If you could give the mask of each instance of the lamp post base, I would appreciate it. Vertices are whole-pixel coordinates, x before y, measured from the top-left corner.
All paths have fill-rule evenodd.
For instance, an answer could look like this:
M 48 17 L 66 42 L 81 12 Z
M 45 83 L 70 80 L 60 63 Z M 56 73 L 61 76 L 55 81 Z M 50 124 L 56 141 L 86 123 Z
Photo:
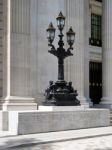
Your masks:
M 55 83 L 52 82 L 54 81 L 50 81 L 49 84 L 50 84 L 48 88 L 45 90 L 45 94 L 46 98 L 45 102 L 43 102 L 43 104 L 48 106 L 49 105 L 64 106 L 69 106 L 80 105 L 80 101 L 75 97 L 78 95 L 76 90 L 74 90 L 74 88 L 72 86 L 72 82 L 67 83 L 67 82 L 63 80 L 60 80 Z

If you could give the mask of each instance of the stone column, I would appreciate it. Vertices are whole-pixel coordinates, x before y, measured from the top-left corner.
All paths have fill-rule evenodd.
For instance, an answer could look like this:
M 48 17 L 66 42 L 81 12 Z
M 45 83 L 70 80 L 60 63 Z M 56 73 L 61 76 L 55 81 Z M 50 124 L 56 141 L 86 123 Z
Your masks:
M 4 41 L 3 50 L 3 91 L 2 106 L 2 110 L 28 110 L 37 109 L 37 105 L 33 96 L 32 97 L 31 89 L 32 85 L 31 62 L 31 57 L 30 52 L 31 54 L 30 41 L 30 0 L 4 0 L 4 36 L 3 43 Z
M 84 0 L 84 94 L 86 98 L 88 103 L 89 103 L 90 106 L 93 106 L 93 102 L 92 104 L 90 97 L 89 96 L 89 68 L 90 54 L 89 39 L 91 31 L 90 32 L 91 28 L 91 16 L 90 5 L 89 7 L 90 3 L 90 0 Z
M 102 44 L 103 42 L 102 48 L 103 56 L 102 60 L 103 64 L 103 82 L 102 80 L 103 86 L 103 96 L 101 104 L 105 107 L 107 107 L 112 108 L 112 0 L 103 0 L 103 10 L 102 31 L 102 41 L 103 39 Z
M 85 41 L 84 37 L 85 33 L 85 16 L 84 11 L 85 5 L 84 0 L 66 0 L 66 9 L 67 25 L 69 29 L 69 26 L 72 26 L 74 31 L 76 32 L 76 37 L 75 41 L 74 46 L 73 56 L 68 58 L 66 61 L 66 68 L 67 66 L 66 73 L 66 77 L 68 81 L 72 81 L 73 83 L 74 88 L 77 89 L 78 93 L 78 98 L 80 101 L 82 105 L 89 105 L 85 96 L 84 91 L 84 69 L 85 65 L 84 64 L 85 54 L 84 49 L 85 51 Z M 88 65 L 87 62 L 86 64 Z M 88 7 L 89 9 L 89 6 Z

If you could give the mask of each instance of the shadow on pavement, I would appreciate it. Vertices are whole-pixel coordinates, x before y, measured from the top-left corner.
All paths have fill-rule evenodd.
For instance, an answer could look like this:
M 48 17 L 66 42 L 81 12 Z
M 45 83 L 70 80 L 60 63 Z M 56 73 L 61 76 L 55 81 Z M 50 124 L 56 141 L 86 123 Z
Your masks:
M 46 144 L 40 144 L 42 145 L 37 144 L 38 142 L 42 143 L 43 142 L 39 140 L 35 140 L 35 138 L 27 139 L 23 138 L 25 139 L 18 139 L 17 141 L 16 136 L 14 140 L 9 139 L 5 142 L 1 145 L 3 146 L 0 146 L 0 150 L 52 150 L 52 148 L 50 148 L 51 146 L 50 147 L 45 145 Z

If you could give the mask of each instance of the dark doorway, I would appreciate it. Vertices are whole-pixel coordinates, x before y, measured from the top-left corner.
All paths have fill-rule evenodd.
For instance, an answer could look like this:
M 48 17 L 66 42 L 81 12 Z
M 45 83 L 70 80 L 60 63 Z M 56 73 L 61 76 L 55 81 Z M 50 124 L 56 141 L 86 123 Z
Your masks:
M 94 104 L 99 104 L 100 100 L 101 102 L 102 92 L 102 63 L 98 62 L 90 62 L 89 67 L 89 77 L 90 83 L 89 87 L 90 91 L 90 96 L 91 100 L 93 103 Z

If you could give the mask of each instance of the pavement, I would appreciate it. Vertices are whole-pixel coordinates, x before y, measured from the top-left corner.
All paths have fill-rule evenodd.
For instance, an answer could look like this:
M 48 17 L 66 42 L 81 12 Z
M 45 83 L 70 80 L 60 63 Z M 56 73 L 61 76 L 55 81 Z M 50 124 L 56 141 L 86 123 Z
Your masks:
M 95 143 L 97 143 L 96 149 L 95 150 L 112 150 L 112 126 L 108 126 L 110 127 L 91 128 L 87 129 L 73 130 L 57 132 L 41 133 L 37 134 L 21 135 L 11 135 L 10 133 L 6 132 L 0 132 L 0 150 L 40 150 L 75 150 L 75 148 L 71 147 L 73 146 L 77 147 L 76 149 L 81 150 L 93 150 L 94 149 L 96 144 Z M 108 149 L 103 149 L 102 147 L 99 149 L 97 147 L 99 142 L 100 144 L 99 146 L 105 145 L 104 142 L 104 141 L 107 143 L 108 147 Z M 88 149 L 87 148 L 88 147 L 87 145 L 91 146 L 92 145 L 88 143 L 92 143 L 93 145 L 93 149 L 91 147 Z M 80 149 L 83 148 L 84 148 L 84 143 L 86 143 L 86 148 L 87 149 Z M 90 140 L 92 142 L 87 142 Z M 67 145 L 68 145 L 68 149 L 67 149 Z M 78 148 L 79 146 L 81 146 L 80 148 Z M 82 144 L 80 144 L 81 141 Z M 96 142 L 95 141 L 96 139 Z M 79 145 L 78 143 L 79 142 Z
M 6 131 L 0 131 L 0 138 L 11 136 L 13 136 L 10 132 Z

